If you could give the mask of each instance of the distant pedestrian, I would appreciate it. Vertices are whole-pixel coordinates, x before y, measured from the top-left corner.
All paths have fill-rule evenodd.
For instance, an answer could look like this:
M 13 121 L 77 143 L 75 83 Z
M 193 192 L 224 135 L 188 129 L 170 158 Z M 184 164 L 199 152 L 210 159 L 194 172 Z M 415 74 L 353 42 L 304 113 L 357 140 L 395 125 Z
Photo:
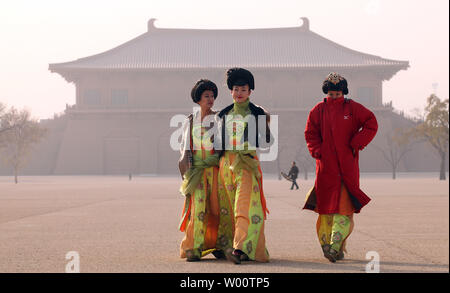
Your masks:
M 296 181 L 296 180 L 298 177 L 299 170 L 297 166 L 296 165 L 295 161 L 293 161 L 292 164 L 291 168 L 288 174 L 288 178 L 289 176 L 292 180 L 292 185 L 290 189 L 293 190 L 294 186 L 296 186 L 296 189 L 299 189 L 299 187 Z

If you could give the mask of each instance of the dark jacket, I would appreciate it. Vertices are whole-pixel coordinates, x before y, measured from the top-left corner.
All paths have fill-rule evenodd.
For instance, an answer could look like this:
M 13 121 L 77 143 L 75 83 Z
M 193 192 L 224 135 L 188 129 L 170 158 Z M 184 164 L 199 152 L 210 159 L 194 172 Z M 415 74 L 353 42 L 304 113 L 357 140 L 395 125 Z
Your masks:
M 293 166 L 292 166 L 289 172 L 288 176 L 289 176 L 293 179 L 297 179 L 299 171 L 298 167 L 295 165 Z

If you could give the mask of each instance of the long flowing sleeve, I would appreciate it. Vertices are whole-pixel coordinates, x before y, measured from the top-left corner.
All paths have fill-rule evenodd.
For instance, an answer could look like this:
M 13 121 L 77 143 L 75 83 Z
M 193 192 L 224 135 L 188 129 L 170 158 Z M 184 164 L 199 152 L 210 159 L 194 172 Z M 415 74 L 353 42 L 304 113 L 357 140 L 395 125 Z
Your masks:
M 188 137 L 189 133 L 188 134 L 189 126 L 189 120 L 188 118 L 183 122 L 182 129 L 182 137 L 180 145 L 180 152 L 182 156 L 184 152 L 187 148 Z
M 190 117 L 188 117 L 184 122 L 182 127 L 183 131 L 182 134 L 182 138 L 180 146 L 180 151 L 179 168 L 181 177 L 183 178 L 184 173 L 191 167 L 192 163 L 192 157 L 190 145 Z

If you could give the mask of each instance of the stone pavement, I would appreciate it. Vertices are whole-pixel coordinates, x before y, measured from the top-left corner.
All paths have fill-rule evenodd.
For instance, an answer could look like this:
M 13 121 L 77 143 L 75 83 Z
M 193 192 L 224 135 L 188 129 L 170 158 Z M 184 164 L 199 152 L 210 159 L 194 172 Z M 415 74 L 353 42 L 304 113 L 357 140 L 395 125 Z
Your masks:
M 356 273 L 365 272 L 367 262 L 366 253 L 375 250 L 380 256 L 380 272 L 449 272 L 449 199 L 448 182 L 426 177 L 392 179 L 362 176 L 361 187 L 373 200 L 355 218 L 355 228 L 348 242 L 348 254 L 344 261 L 333 264 L 324 258 L 316 237 L 315 226 L 316 216 L 313 212 L 301 210 L 306 192 L 313 185 L 313 180 L 299 180 L 300 190 L 289 190 L 290 182 L 265 177 L 264 188 L 270 213 L 266 223 L 266 235 L 267 247 L 271 256 L 271 262 L 266 264 L 247 262 L 238 266 L 223 260 L 215 260 L 212 255 L 205 257 L 201 262 L 189 263 L 179 258 L 179 244 L 184 234 L 177 230 L 184 198 L 177 192 L 180 182 L 179 177 L 134 177 L 130 182 L 127 176 L 25 176 L 19 178 L 19 184 L 15 185 L 11 177 L 0 177 L 0 272 L 65 272 L 67 251 L 77 251 L 80 255 L 80 272 L 175 272 L 179 273 L 212 272 L 274 273 L 343 272 Z

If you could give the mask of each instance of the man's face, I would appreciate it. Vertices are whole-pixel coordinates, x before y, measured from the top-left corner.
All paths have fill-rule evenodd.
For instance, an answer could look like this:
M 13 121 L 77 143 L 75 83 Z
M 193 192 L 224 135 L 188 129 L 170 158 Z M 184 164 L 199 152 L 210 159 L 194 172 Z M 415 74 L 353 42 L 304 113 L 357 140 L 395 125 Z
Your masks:
M 328 94 L 327 94 L 329 98 L 334 99 L 336 99 L 342 97 L 342 91 L 328 91 Z
M 245 86 L 233 86 L 231 93 L 234 100 L 238 103 L 245 102 L 249 97 L 251 93 L 251 90 L 250 90 L 248 85 L 243 85 Z

